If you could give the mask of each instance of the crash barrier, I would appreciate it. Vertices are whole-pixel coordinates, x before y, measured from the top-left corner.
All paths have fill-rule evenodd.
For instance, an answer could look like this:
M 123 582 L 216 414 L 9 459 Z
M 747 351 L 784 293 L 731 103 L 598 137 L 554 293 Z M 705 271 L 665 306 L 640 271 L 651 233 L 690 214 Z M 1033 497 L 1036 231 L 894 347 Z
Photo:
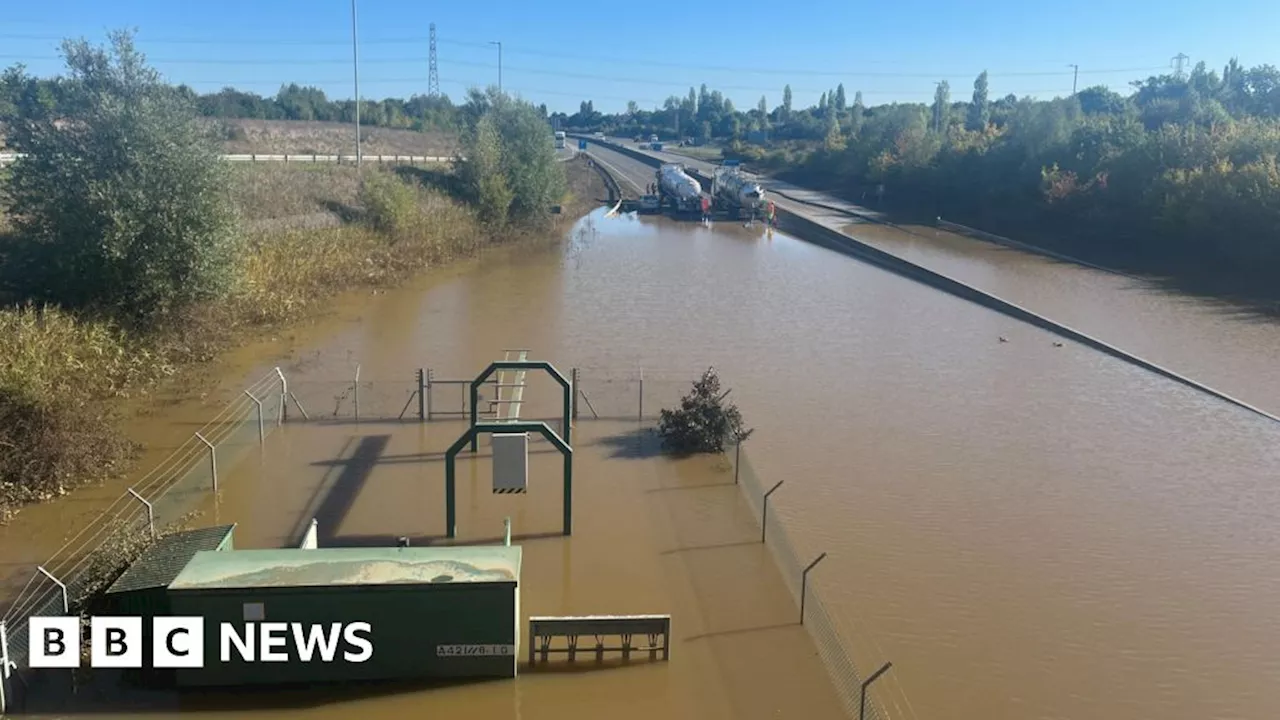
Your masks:
M 0 617 L 10 672 L 8 680 L 0 670 L 0 698 L 12 712 L 28 671 L 29 642 L 28 629 L 30 617 L 75 614 L 85 602 L 113 581 L 130 557 L 219 492 L 219 479 L 245 455 L 264 445 L 271 431 L 301 409 L 283 373 L 278 368 L 241 391 L 215 417 L 190 436 L 170 455 L 141 477 L 40 565 L 17 568 L 17 572 L 30 574 L 26 583 Z
M 529 619 L 528 662 L 532 667 L 539 659 L 545 664 L 553 653 L 566 655 L 569 663 L 575 662 L 578 653 L 593 653 L 597 663 L 605 660 L 605 653 L 614 652 L 620 653 L 624 661 L 630 660 L 632 652 L 647 652 L 650 660 L 656 660 L 660 652 L 662 661 L 669 661 L 671 615 L 626 615 L 622 616 L 536 616 Z M 594 637 L 594 644 L 579 645 L 579 641 L 586 636 Z M 553 646 L 556 638 L 565 640 L 564 648 Z M 606 645 L 605 638 L 618 638 L 616 645 Z M 645 637 L 643 644 L 635 644 L 635 636 Z
M 588 152 L 582 153 L 590 160 L 593 168 L 600 176 L 604 182 L 610 194 L 609 198 L 611 203 L 617 203 L 621 201 L 622 196 L 622 192 L 617 180 L 608 169 Z
M 1279 423 L 1280 417 L 1195 380 L 1008 301 L 874 247 L 786 208 L 776 206 L 779 229 L 809 242 L 823 246 L 901 276 L 918 282 L 1040 328 L 1224 401 Z M 596 141 L 600 144 L 656 167 L 663 162 L 657 158 L 622 146 Z M 839 208 L 792 198 L 792 202 L 816 206 L 856 216 Z M 706 176 L 694 173 L 694 177 L 700 180 Z

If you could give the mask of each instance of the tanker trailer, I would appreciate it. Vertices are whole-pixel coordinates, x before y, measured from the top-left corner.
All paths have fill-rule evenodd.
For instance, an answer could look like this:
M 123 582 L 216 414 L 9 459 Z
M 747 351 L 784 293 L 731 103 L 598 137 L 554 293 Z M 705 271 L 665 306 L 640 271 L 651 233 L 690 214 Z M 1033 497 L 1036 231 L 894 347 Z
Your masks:
M 661 202 L 670 204 L 677 210 L 683 212 L 696 212 L 700 210 L 700 205 L 702 189 L 698 181 L 686 174 L 682 166 L 678 164 L 663 164 L 657 172 L 657 182 Z
M 758 218 L 763 211 L 766 202 L 764 190 L 760 184 L 744 176 L 736 163 L 728 163 L 716 169 L 713 175 L 712 194 L 717 206 L 722 209 L 737 214 L 739 218 Z

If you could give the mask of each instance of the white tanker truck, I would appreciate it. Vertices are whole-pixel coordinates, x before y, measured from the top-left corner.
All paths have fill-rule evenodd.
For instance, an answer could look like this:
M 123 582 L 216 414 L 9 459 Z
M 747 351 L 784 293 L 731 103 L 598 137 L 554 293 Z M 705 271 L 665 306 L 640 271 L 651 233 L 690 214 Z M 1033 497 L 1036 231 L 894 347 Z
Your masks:
M 702 189 L 699 182 L 684 172 L 683 166 L 677 164 L 663 164 L 657 172 L 657 184 L 661 204 L 669 204 L 679 211 L 686 212 L 699 212 L 702 193 Z
M 744 176 L 737 162 L 730 161 L 714 170 L 712 186 L 712 196 L 717 208 L 736 214 L 741 218 L 755 219 L 763 213 L 766 201 L 764 190 L 760 184 Z

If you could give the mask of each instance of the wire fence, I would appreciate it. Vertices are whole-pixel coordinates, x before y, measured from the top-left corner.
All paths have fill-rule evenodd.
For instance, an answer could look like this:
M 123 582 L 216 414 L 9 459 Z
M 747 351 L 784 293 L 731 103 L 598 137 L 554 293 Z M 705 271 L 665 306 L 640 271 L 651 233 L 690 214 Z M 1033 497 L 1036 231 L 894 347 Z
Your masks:
M 288 382 L 278 369 L 256 382 L 75 535 L 39 567 L 0 620 L 7 635 L 9 662 L 21 673 L 28 665 L 28 617 L 72 614 L 119 573 L 132 545 L 143 544 L 164 528 L 177 522 L 217 491 L 219 462 L 225 469 L 247 450 L 263 443 L 272 429 L 288 419 L 307 421 L 420 422 L 470 419 L 472 377 L 425 368 L 395 380 L 362 378 L 358 365 L 347 380 Z M 770 548 L 849 717 L 864 720 L 915 720 L 916 716 L 881 651 L 864 626 L 851 629 L 859 648 L 868 649 L 859 658 L 808 580 L 826 553 L 810 559 L 799 555 L 772 503 L 784 482 L 769 483 L 756 472 L 748 455 L 749 442 L 730 443 L 726 455 L 749 508 L 761 521 L 761 540 Z M 574 367 L 567 378 L 572 388 L 572 417 L 577 419 L 653 421 L 664 408 L 677 408 L 702 371 Z M 494 419 L 511 378 L 496 374 L 478 387 L 477 418 Z
M 247 451 L 265 442 L 266 435 L 284 419 L 288 388 L 283 374 L 277 369 L 249 386 L 165 459 L 144 475 L 40 565 L 31 569 L 31 577 L 0 618 L 3 624 L 10 667 L 20 674 L 29 667 L 28 619 L 32 617 L 73 614 L 117 576 L 142 546 L 196 509 L 217 490 L 219 465 L 226 471 Z
M 800 556 L 774 506 L 784 483 L 769 483 L 756 472 L 749 458 L 749 441 L 729 444 L 726 454 L 750 510 L 761 522 L 761 541 L 767 544 L 796 603 L 848 716 L 861 720 L 916 720 L 916 715 L 893 672 L 885 665 L 885 655 L 865 626 L 840 629 L 811 582 L 825 553 L 815 557 Z M 425 368 L 400 381 L 362 380 L 356 368 L 349 380 L 295 383 L 291 385 L 311 419 L 413 422 L 467 420 L 471 416 L 470 386 L 475 375 Z M 683 370 L 638 368 L 625 370 L 596 367 L 573 367 L 566 378 L 573 386 L 571 416 L 580 422 L 594 420 L 652 422 L 665 409 L 676 408 L 705 368 Z M 489 401 L 500 399 L 504 381 L 495 374 L 478 388 L 477 419 L 487 420 L 495 418 L 497 406 Z

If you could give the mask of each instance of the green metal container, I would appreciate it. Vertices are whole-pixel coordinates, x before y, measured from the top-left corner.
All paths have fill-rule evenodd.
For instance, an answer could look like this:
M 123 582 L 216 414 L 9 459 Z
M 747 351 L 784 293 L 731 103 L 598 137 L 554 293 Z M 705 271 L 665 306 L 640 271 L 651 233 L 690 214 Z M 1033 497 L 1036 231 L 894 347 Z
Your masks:
M 171 614 L 166 587 L 175 579 L 198 552 L 223 552 L 232 550 L 234 525 L 223 525 L 175 533 L 161 538 L 154 543 L 106 590 L 101 599 L 102 610 L 97 614 L 116 616 L 141 616 L 143 620 L 143 671 L 128 673 L 131 678 L 151 684 L 166 684 L 172 681 L 172 673 L 164 671 L 152 672 L 152 650 L 151 617 Z
M 517 546 L 402 548 L 321 548 L 198 553 L 168 588 L 167 599 L 172 615 L 204 618 L 204 668 L 177 669 L 177 683 L 182 686 L 219 686 L 417 678 L 515 677 L 519 652 L 519 579 L 521 551 Z M 305 662 L 295 643 L 294 633 L 334 632 L 333 623 L 340 624 L 331 662 L 322 660 L 318 653 Z M 352 623 L 367 623 L 371 655 L 360 663 L 343 657 L 347 651 L 359 657 L 361 648 L 342 635 Z M 275 650 L 288 656 L 283 661 L 262 661 L 261 633 L 269 624 L 283 623 Z M 245 659 L 236 644 L 223 641 L 227 627 L 244 640 L 253 627 L 252 661 Z

